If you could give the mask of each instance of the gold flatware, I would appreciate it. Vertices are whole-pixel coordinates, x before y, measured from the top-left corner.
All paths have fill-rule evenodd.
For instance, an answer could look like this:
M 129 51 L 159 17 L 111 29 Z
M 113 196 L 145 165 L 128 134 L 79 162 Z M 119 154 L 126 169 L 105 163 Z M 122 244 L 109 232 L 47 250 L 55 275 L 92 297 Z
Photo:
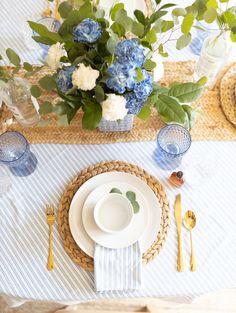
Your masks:
M 47 219 L 47 223 L 49 226 L 49 251 L 48 255 L 47 268 L 49 271 L 53 270 L 54 266 L 53 248 L 52 245 L 52 227 L 55 221 L 55 216 L 53 207 L 49 206 L 47 206 L 46 211 Z
M 190 264 L 190 270 L 192 271 L 196 271 L 196 263 L 195 252 L 193 247 L 192 232 L 192 231 L 196 225 L 196 217 L 194 213 L 194 212 L 189 210 L 189 211 L 186 212 L 184 216 L 184 224 L 186 228 L 190 231 L 190 243 L 191 247 Z
M 182 212 L 181 205 L 181 196 L 180 194 L 176 196 L 174 210 L 175 217 L 177 230 L 178 243 L 178 247 L 177 264 L 177 269 L 179 272 L 183 272 L 184 270 L 184 262 L 182 252 L 182 244 L 181 233 L 182 221 L 181 210 Z

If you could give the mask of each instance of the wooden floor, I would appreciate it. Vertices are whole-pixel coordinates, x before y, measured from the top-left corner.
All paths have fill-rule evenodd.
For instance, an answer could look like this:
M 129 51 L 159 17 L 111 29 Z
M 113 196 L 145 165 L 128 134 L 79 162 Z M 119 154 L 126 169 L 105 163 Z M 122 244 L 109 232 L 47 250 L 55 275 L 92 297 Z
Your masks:
M 192 304 L 182 304 L 171 301 L 165 301 L 157 299 L 144 299 L 108 301 L 100 301 L 77 305 L 57 313 L 80 313 L 84 312 L 93 313 L 106 313 L 103 311 L 116 312 L 114 311 L 133 312 L 146 312 L 148 307 L 152 313 L 236 313 L 236 289 L 229 290 L 226 290 L 203 296 L 199 298 Z M 8 308 L 4 300 L 0 298 L 0 313 L 53 313 L 60 309 L 63 309 L 63 306 L 54 303 L 38 302 L 30 302 L 18 308 L 12 309 Z

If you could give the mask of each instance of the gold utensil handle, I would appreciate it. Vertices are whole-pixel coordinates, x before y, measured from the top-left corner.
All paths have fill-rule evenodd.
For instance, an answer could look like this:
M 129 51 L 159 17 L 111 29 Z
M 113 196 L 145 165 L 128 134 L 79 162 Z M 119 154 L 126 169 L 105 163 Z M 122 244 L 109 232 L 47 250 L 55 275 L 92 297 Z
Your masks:
M 178 249 L 177 264 L 177 268 L 178 272 L 183 272 L 184 270 L 184 262 L 182 252 L 182 245 L 181 236 L 182 235 L 178 234 Z
M 49 225 L 49 251 L 48 256 L 47 269 L 50 271 L 54 269 L 54 259 L 53 255 L 52 242 L 52 225 Z
M 190 238 L 191 248 L 190 263 L 190 269 L 192 272 L 196 271 L 196 263 L 195 252 L 193 247 L 192 232 L 191 230 L 190 232 Z

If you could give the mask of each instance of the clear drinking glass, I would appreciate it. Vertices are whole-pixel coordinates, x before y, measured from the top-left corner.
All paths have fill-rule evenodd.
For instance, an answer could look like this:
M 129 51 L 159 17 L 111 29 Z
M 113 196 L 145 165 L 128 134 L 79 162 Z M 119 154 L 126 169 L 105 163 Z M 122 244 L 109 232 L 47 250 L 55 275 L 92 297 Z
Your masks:
M 37 160 L 34 154 L 30 150 L 29 144 L 25 137 L 21 133 L 13 131 L 9 131 L 0 135 L 0 163 L 7 165 L 13 175 L 18 176 L 27 176 L 34 172 L 36 168 L 37 164 Z
M 0 197 L 1 197 L 6 193 L 7 193 L 11 186 L 11 179 L 10 174 L 6 166 L 4 166 L 0 165 Z
M 181 126 L 176 124 L 172 124 L 162 128 L 158 134 L 157 139 L 157 148 L 154 153 L 155 159 L 158 165 L 163 169 L 167 170 L 171 170 L 176 168 L 180 165 L 183 155 L 187 152 L 191 145 L 191 136 L 188 130 Z

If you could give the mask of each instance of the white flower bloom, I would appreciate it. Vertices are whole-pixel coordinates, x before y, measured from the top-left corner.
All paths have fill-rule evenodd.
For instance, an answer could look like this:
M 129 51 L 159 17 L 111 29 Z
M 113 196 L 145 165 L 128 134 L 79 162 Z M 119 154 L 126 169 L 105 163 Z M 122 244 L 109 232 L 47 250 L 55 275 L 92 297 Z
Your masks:
M 153 57 L 152 58 L 153 61 L 157 64 L 153 71 L 153 79 L 156 83 L 158 81 L 163 77 L 164 73 L 164 68 L 162 58 L 159 54 L 160 53 L 154 53 Z
M 97 70 L 92 69 L 91 66 L 86 66 L 82 63 L 78 64 L 78 69 L 75 70 L 72 75 L 72 81 L 73 85 L 84 91 L 91 90 L 96 86 L 96 80 L 99 76 L 99 71 Z
M 49 48 L 48 54 L 45 60 L 47 64 L 52 70 L 56 70 L 56 69 L 61 67 L 61 65 L 60 61 L 61 57 L 65 56 L 66 53 L 63 47 L 63 44 L 60 44 L 59 42 L 53 45 Z
M 107 97 L 107 99 L 101 103 L 102 105 L 102 115 L 105 120 L 111 121 L 115 121 L 121 119 L 122 119 L 127 115 L 128 109 L 126 109 L 126 99 L 122 96 L 114 94 L 108 94 Z

